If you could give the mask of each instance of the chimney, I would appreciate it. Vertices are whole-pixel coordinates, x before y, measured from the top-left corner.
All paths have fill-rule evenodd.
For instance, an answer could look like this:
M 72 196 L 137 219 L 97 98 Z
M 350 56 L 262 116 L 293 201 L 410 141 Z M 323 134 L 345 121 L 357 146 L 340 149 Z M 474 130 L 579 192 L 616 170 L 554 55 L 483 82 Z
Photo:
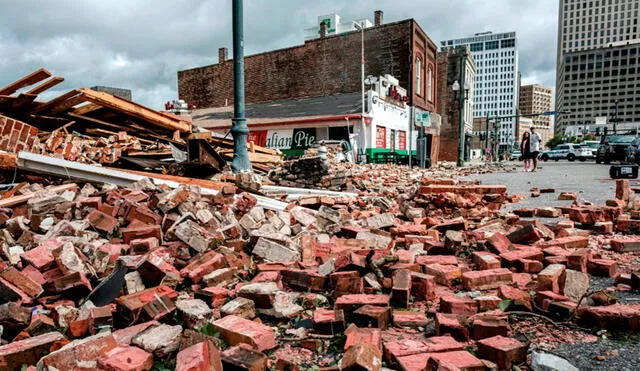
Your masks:
M 321 38 L 325 38 L 327 35 L 327 25 L 325 21 L 322 21 L 320 24 L 320 36 Z
M 228 49 L 225 47 L 221 47 L 223 48 L 219 48 L 218 54 L 219 62 L 220 63 L 224 63 L 228 58 Z
M 374 13 L 374 24 L 375 26 L 379 26 L 382 25 L 383 21 L 383 11 L 379 10 L 376 10 Z

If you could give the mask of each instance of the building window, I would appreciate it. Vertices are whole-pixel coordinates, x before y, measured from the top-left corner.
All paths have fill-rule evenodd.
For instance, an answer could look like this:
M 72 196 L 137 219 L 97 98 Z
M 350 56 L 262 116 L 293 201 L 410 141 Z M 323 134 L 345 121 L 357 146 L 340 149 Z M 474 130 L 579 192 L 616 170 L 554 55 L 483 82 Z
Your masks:
M 421 72 L 422 66 L 422 60 L 418 57 L 416 60 L 416 92 L 417 96 L 422 94 L 422 88 L 421 90 L 422 84 Z
M 431 102 L 432 100 L 433 102 L 433 85 L 434 87 L 433 78 L 434 80 L 433 73 L 433 69 L 431 65 L 430 65 L 428 69 L 428 74 L 427 79 L 428 77 L 427 86 L 427 100 Z

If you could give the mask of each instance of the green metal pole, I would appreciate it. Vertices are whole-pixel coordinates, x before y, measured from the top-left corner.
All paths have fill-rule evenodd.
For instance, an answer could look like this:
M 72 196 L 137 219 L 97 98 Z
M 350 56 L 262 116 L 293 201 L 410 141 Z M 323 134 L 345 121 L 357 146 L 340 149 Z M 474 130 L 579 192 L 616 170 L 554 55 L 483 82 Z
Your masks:
M 234 117 L 231 130 L 234 140 L 234 152 L 231 166 L 234 173 L 237 173 L 243 170 L 252 170 L 247 151 L 247 139 L 249 132 L 246 121 L 245 114 L 244 66 L 244 46 L 243 23 L 243 0 L 233 0 L 232 5 L 233 35 L 234 76 Z
M 458 112 L 459 118 L 458 126 L 459 132 L 458 157 L 457 166 L 461 168 L 464 164 L 464 147 L 465 143 L 464 120 L 464 111 L 465 91 L 464 87 L 465 83 L 465 74 L 466 54 L 467 53 L 463 52 L 460 58 L 460 74 L 459 78 L 460 82 L 459 99 L 459 108 Z

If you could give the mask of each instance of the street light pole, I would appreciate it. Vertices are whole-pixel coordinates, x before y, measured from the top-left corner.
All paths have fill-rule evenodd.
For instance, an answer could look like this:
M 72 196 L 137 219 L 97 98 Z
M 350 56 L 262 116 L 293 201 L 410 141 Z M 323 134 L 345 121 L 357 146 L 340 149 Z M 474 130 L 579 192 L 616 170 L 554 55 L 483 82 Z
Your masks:
M 616 100 L 615 103 L 615 114 L 613 122 L 613 132 L 615 136 L 616 132 L 616 131 L 618 119 L 618 112 L 619 114 L 618 108 L 619 104 L 619 100 Z
M 467 52 L 463 51 L 460 57 L 459 87 L 458 106 L 458 128 L 459 132 L 458 145 L 458 157 L 457 166 L 460 167 L 464 166 L 464 155 L 465 139 L 464 116 L 464 106 L 466 98 L 466 93 L 469 91 L 466 89 L 465 76 L 466 53 Z
M 243 170 L 252 170 L 247 151 L 247 138 L 249 134 L 245 116 L 244 64 L 244 46 L 243 23 L 243 0 L 233 0 L 232 5 L 233 35 L 234 77 L 234 116 L 231 130 L 234 140 L 234 149 L 233 158 L 231 166 L 234 173 L 237 173 Z
M 362 107 L 361 112 L 361 129 L 364 133 L 365 127 L 365 66 L 364 43 L 364 32 L 365 24 L 363 20 L 359 25 L 356 21 L 353 22 L 355 29 L 360 30 L 361 36 L 361 103 Z
M 485 133 L 485 149 L 488 149 L 489 147 L 489 122 L 490 120 L 488 112 L 487 114 L 485 124 L 486 124 Z M 489 154 L 485 154 L 485 156 L 487 155 Z

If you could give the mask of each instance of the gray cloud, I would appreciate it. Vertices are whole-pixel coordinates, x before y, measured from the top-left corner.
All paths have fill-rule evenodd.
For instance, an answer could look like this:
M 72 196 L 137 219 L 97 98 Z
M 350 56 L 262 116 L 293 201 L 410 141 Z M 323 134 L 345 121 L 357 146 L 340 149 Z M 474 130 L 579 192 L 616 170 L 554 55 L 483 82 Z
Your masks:
M 97 85 L 107 85 L 132 89 L 135 100 L 159 109 L 164 101 L 177 98 L 177 70 L 216 63 L 218 47 L 226 46 L 231 50 L 231 0 L 185 0 L 163 1 L 141 0 L 105 0 L 97 1 L 75 0 L 4 0 L 0 20 L 0 86 L 41 67 L 45 67 L 55 74 L 66 78 L 65 82 L 39 98 L 45 99 L 77 87 Z M 301 44 L 304 37 L 304 29 L 314 25 L 319 15 L 337 12 L 345 19 L 373 18 L 373 10 L 384 10 L 385 23 L 413 17 L 438 45 L 441 40 L 466 36 L 489 30 L 496 32 L 516 31 L 519 39 L 523 83 L 540 83 L 547 86 L 554 86 L 556 46 L 557 0 L 429 0 L 401 2 L 386 0 L 330 0 L 318 2 L 291 0 L 245 0 L 245 33 L 246 53 L 251 54 Z

